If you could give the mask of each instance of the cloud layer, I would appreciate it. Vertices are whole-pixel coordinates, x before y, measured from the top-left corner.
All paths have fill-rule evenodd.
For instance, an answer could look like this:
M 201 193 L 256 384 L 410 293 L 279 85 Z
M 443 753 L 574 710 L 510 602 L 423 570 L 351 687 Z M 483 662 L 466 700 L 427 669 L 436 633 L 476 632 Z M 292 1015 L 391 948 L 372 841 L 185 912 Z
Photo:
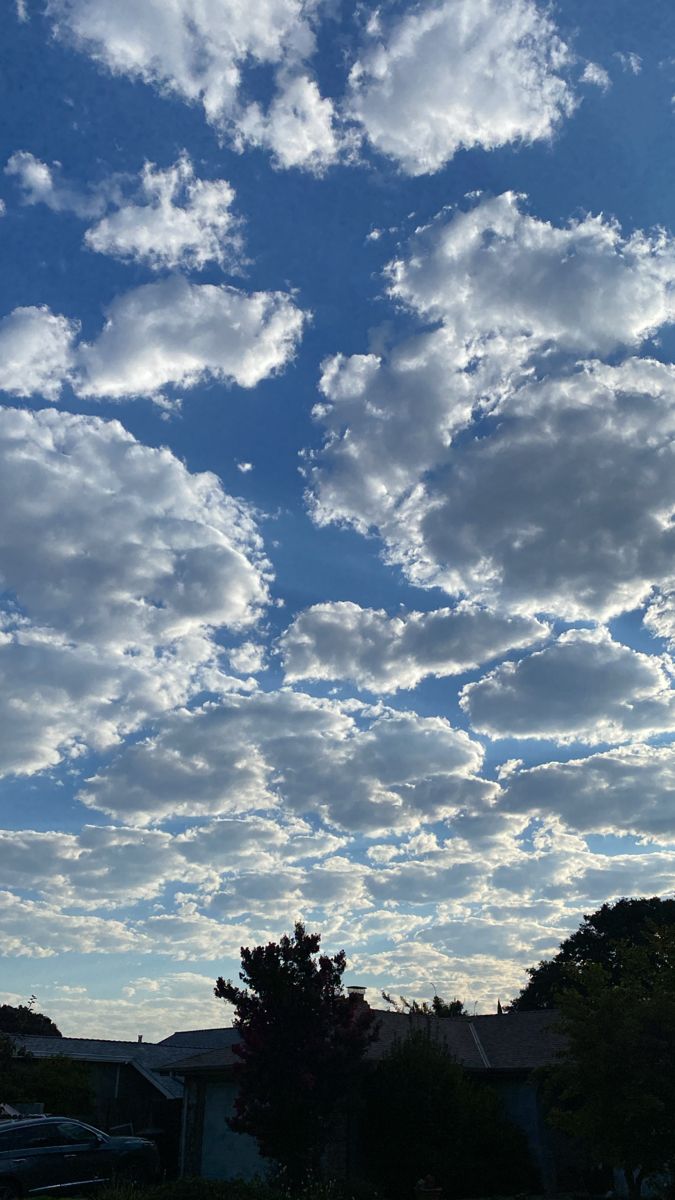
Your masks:
M 534 618 L 510 617 L 467 605 L 424 613 L 414 612 L 391 618 L 382 610 L 365 609 L 351 602 L 333 602 L 315 605 L 301 613 L 288 628 L 281 640 L 286 679 L 291 682 L 303 679 L 346 679 L 372 691 L 391 692 L 405 688 L 414 688 L 427 675 L 443 676 L 460 674 L 482 662 L 541 639 L 548 633 L 548 627 Z
M 314 412 L 326 432 L 325 448 L 309 465 L 312 513 L 318 522 L 348 521 L 362 531 L 378 530 L 388 559 L 401 565 L 415 584 L 442 586 L 449 594 L 523 613 L 551 612 L 567 619 L 604 618 L 642 604 L 654 586 L 668 587 L 673 533 L 666 516 L 674 506 L 672 456 L 673 368 L 636 357 L 614 367 L 578 359 L 636 345 L 671 319 L 675 258 L 672 241 L 664 235 L 623 237 L 615 225 L 590 216 L 561 229 L 527 215 L 514 195 L 478 202 L 468 213 L 446 214 L 415 235 L 406 253 L 389 265 L 391 296 L 436 328 L 406 337 L 383 355 L 335 356 L 324 364 L 321 386 L 325 399 Z M 622 504 L 616 504 L 617 480 L 621 480 Z
M 227 676 L 220 670 L 212 632 L 218 628 L 243 629 L 254 623 L 268 599 L 269 568 L 254 520 L 246 506 L 226 495 L 214 475 L 191 475 L 169 450 L 153 450 L 138 443 L 119 423 L 47 410 L 34 413 L 0 408 L 0 503 L 3 513 L 0 554 L 4 612 L 0 629 L 0 672 L 2 676 L 2 770 L 28 772 L 56 763 L 63 752 L 76 753 L 85 745 L 108 746 L 149 715 L 184 702 L 194 689 L 229 687 Z

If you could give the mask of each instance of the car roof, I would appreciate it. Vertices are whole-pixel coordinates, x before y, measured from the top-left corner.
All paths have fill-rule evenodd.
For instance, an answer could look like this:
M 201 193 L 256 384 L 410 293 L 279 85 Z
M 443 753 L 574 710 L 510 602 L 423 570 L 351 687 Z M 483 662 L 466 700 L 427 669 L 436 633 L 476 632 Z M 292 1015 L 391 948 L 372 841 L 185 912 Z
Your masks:
M 76 1120 L 73 1118 L 50 1114 L 46 1115 L 38 1114 L 33 1116 L 16 1119 L 10 1119 L 0 1122 L 0 1132 L 9 1129 L 25 1128 L 35 1124 L 39 1124 L 50 1121 Z M 82 1122 L 76 1121 L 77 1124 L 85 1124 Z

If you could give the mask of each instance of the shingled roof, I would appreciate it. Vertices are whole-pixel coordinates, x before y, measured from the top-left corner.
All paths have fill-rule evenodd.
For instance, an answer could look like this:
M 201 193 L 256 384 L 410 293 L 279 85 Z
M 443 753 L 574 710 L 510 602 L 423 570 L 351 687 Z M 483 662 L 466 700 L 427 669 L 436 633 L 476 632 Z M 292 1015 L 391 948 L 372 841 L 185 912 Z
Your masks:
M 176 1046 L 170 1045 L 101 1039 L 74 1038 L 11 1034 L 15 1045 L 24 1047 L 34 1058 L 43 1058 L 61 1055 L 70 1059 L 93 1063 L 116 1063 L 130 1065 L 155 1086 L 166 1099 L 179 1099 L 182 1095 L 182 1085 L 180 1081 L 159 1073 L 160 1069 L 176 1058 Z M 199 1043 L 192 1043 L 195 1053 L 202 1048 Z
M 557 1013 L 553 1011 L 520 1012 L 459 1018 L 439 1018 L 431 1016 L 376 1010 L 380 1036 L 367 1050 L 367 1058 L 373 1060 L 381 1058 L 396 1044 L 415 1032 L 422 1032 L 443 1044 L 451 1055 L 466 1069 L 478 1071 L 530 1071 L 553 1062 L 564 1045 L 564 1039 L 556 1029 Z M 231 1029 L 209 1031 L 214 1034 L 226 1035 L 209 1050 L 179 1058 L 161 1069 L 181 1075 L 198 1074 L 229 1069 L 239 1061 L 231 1049 L 236 1040 L 236 1031 Z M 188 1049 L 178 1033 L 160 1045 Z

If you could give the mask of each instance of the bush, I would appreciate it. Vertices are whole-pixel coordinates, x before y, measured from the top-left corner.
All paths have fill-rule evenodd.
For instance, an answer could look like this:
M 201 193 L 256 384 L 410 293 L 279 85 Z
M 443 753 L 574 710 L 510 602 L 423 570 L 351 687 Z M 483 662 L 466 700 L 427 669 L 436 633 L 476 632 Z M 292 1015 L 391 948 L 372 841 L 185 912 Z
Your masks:
M 483 1085 L 472 1082 L 444 1048 L 425 1033 L 413 1033 L 377 1064 L 366 1081 L 361 1137 L 361 1153 L 366 1174 L 373 1184 L 392 1200 L 411 1200 L 417 1180 L 432 1175 L 446 1198 L 512 1194 L 532 1190 L 534 1174 L 524 1137 L 503 1115 L 496 1093 Z

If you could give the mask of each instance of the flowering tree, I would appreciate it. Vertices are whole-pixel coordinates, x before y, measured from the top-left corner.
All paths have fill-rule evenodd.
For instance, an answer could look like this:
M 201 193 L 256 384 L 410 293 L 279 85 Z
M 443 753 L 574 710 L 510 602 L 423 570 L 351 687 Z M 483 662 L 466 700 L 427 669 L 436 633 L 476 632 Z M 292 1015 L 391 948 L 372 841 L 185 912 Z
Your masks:
M 307 933 L 302 923 L 296 923 L 293 935 L 282 937 L 279 942 L 241 951 L 243 989 L 219 977 L 214 993 L 233 1005 L 240 1041 L 235 1050 L 240 1060 L 237 1070 L 239 1092 L 231 1128 L 256 1137 L 262 1154 L 282 1165 L 293 1182 L 310 1172 L 318 1173 L 332 1122 L 352 1089 L 365 1050 L 376 1035 L 373 1012 L 362 1000 L 344 995 L 342 977 L 347 964 L 344 950 L 332 957 L 319 954 L 320 935 Z

